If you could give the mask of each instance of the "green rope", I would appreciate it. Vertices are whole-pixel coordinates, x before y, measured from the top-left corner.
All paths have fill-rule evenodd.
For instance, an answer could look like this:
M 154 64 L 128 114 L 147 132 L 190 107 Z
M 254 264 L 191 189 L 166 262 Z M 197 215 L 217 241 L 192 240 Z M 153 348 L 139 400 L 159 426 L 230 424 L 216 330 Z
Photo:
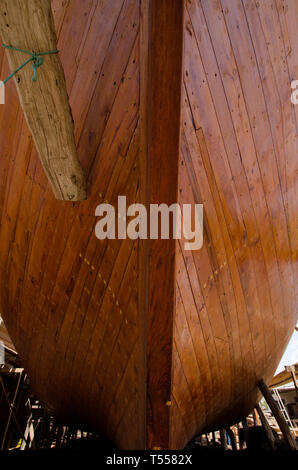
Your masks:
M 21 65 L 2 82 L 1 85 L 3 85 L 7 83 L 16 73 L 24 67 L 30 62 L 32 61 L 33 74 L 32 81 L 35 82 L 37 81 L 37 68 L 41 66 L 43 63 L 43 57 L 41 57 L 45 55 L 56 54 L 60 51 L 56 50 L 50 51 L 37 53 L 19 49 L 15 47 L 2 44 L 2 47 L 12 50 L 24 53 L 29 55 L 32 56 Z

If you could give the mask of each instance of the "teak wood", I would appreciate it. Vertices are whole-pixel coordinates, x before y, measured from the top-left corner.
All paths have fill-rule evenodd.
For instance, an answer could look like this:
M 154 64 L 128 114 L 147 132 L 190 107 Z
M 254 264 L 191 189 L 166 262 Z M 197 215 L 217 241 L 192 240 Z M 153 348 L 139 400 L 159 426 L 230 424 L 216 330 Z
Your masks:
M 71 201 L 84 200 L 86 196 L 86 182 L 78 159 L 74 137 L 73 122 L 66 89 L 64 72 L 59 58 L 56 54 L 43 56 L 43 64 L 37 70 L 37 82 L 32 81 L 32 68 L 30 64 L 16 74 L 16 85 L 24 113 L 35 143 L 39 156 L 56 198 Z M 51 0 L 13 0 L 0 0 L 0 24 L 2 40 L 6 45 L 33 52 L 45 52 L 57 50 L 56 33 L 51 8 Z M 11 71 L 15 70 L 29 58 L 26 54 L 12 50 L 7 50 Z M 71 43 L 69 47 L 71 52 Z
M 158 205 L 161 201 L 169 205 L 177 201 L 180 146 L 181 94 L 183 43 L 183 0 L 155 0 L 142 3 L 144 10 L 147 2 L 147 14 L 143 19 L 143 28 L 147 33 L 146 41 L 141 50 L 141 54 L 148 58 L 148 63 L 145 69 L 146 75 L 142 74 L 147 92 L 147 100 L 144 111 L 147 115 L 147 127 L 143 130 L 147 144 L 147 152 L 139 154 L 141 159 L 145 157 L 148 161 L 148 178 L 146 183 L 148 187 L 148 203 Z M 146 353 L 147 361 L 147 440 L 149 448 L 168 448 L 170 437 L 169 432 L 170 428 L 172 373 L 173 314 L 175 306 L 175 260 L 176 240 L 148 240 L 148 255 L 146 263 L 148 267 L 148 290 L 147 294 L 148 314 L 147 341 Z M 169 124 L 166 131 L 164 127 L 165 122 Z
M 270 382 L 297 321 L 297 233 L 294 220 L 297 212 L 297 108 L 291 102 L 291 80 L 298 75 L 298 50 L 295 19 L 298 13 L 297 0 L 252 2 L 247 0 L 100 0 L 53 0 L 51 5 L 74 123 L 74 133 L 78 158 L 87 177 L 89 199 L 71 204 L 54 198 L 27 126 L 13 80 L 6 84 L 6 106 L 0 106 L 0 311 L 37 396 L 63 423 L 75 423 L 104 434 L 121 449 L 182 449 L 194 436 L 229 427 L 247 415 L 260 400 L 259 381 Z M 118 195 L 127 195 L 127 206 L 133 203 L 196 203 L 204 205 L 204 242 L 201 251 L 186 251 L 183 240 L 98 240 L 95 236 L 95 208 L 101 203 L 117 204 Z M 51 62 L 59 59 L 52 56 L 38 70 L 38 86 L 42 94 L 48 89 L 43 76 Z M 0 78 L 10 74 L 4 50 L 0 50 Z M 31 86 L 32 73 L 29 66 L 19 77 Z M 55 44 L 20 44 L 50 50 Z M 29 2 L 19 2 L 22 9 Z

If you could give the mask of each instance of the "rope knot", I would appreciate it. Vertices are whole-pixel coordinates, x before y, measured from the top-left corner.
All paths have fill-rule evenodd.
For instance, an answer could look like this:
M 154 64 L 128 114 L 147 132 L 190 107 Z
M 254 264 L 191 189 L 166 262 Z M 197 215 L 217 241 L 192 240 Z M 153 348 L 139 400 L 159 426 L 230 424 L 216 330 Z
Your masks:
M 30 55 L 30 58 L 27 60 L 21 65 L 1 83 L 5 84 L 8 80 L 9 80 L 20 70 L 30 62 L 32 61 L 32 65 L 33 73 L 32 81 L 35 82 L 37 81 L 37 70 L 43 63 L 43 56 L 45 55 L 56 54 L 60 51 L 56 50 L 51 51 L 36 53 L 38 52 L 32 52 L 20 49 L 13 46 L 9 46 L 2 43 L 2 47 L 12 50 L 24 53 Z
M 43 63 L 43 58 L 37 53 L 33 52 L 32 55 L 32 59 L 33 63 L 32 64 L 33 74 L 32 81 L 36 82 L 37 80 L 37 68 L 40 67 Z

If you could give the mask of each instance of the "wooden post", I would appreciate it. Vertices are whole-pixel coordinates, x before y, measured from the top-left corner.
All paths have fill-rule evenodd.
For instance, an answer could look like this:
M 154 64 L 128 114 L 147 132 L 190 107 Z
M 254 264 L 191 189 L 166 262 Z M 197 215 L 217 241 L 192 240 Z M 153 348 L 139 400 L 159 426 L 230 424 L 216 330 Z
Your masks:
M 243 419 L 242 421 L 242 425 L 244 437 L 246 444 L 246 445 L 248 449 L 250 448 L 249 435 L 249 430 L 246 419 Z
M 225 450 L 229 449 L 228 448 L 227 446 L 226 431 L 224 429 L 220 429 L 220 437 L 221 443 Z
M 236 424 L 237 434 L 236 443 L 238 446 L 239 450 L 242 450 L 243 446 L 241 441 L 240 438 L 240 427 L 239 423 Z
M 276 448 L 276 444 L 274 436 L 271 428 L 259 404 L 257 404 L 256 407 L 257 412 L 262 424 L 267 437 L 271 448 L 274 450 Z
M 183 21 L 184 7 L 184 0 L 141 0 L 141 27 L 142 31 L 141 52 L 142 61 L 141 74 L 141 126 L 142 146 L 140 154 L 140 165 L 142 177 L 142 202 L 146 204 L 156 204 L 165 203 L 169 205 L 177 202 L 180 147 L 182 72 L 184 25 Z M 170 238 L 161 240 L 151 239 L 146 241 L 141 253 L 143 258 L 140 262 L 141 295 L 140 306 L 145 305 L 146 312 L 147 362 L 147 413 L 146 418 L 147 448 L 166 449 L 170 447 L 170 425 L 172 380 L 173 313 L 175 309 L 175 263 L 176 241 Z
M 26 120 L 30 129 L 42 164 L 57 199 L 75 201 L 86 199 L 86 184 L 82 169 L 78 160 L 74 136 L 74 126 L 67 93 L 64 72 L 58 54 L 43 55 L 43 64 L 37 69 L 37 81 L 32 82 L 32 61 L 17 73 L 15 82 Z M 7 45 L 27 51 L 39 53 L 57 50 L 57 42 L 50 0 L 29 0 L 25 2 L 21 0 L 0 0 L 0 31 L 3 42 Z M 29 55 L 9 49 L 7 55 L 12 72 L 29 59 Z M 11 106 L 8 102 L 5 106 Z
M 231 441 L 232 449 L 233 450 L 237 450 L 237 445 L 234 433 L 232 429 L 228 427 L 227 429 L 226 427 L 226 431 Z
M 276 420 L 283 435 L 284 439 L 290 450 L 296 450 L 296 444 L 288 425 L 283 416 L 276 402 L 272 396 L 269 389 L 262 379 L 258 384 L 258 386 L 271 410 L 272 413 Z
M 295 370 L 295 366 L 293 365 L 291 366 L 287 366 L 285 367 L 286 371 L 290 372 L 291 374 L 294 385 L 296 391 L 297 397 L 298 395 L 298 382 L 296 376 Z
M 257 420 L 257 415 L 255 409 L 253 409 L 252 413 L 254 426 L 257 426 L 258 425 Z

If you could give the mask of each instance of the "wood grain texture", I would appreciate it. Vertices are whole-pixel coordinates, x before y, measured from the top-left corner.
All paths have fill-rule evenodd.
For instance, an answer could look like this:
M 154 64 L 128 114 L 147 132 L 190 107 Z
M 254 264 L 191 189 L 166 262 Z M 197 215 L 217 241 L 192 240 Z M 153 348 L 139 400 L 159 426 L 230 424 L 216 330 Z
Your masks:
M 144 350 L 138 307 L 138 242 L 127 240 L 98 241 L 95 236 L 95 207 L 105 201 L 115 204 L 119 194 L 126 195 L 128 205 L 138 199 L 139 173 L 139 1 L 123 0 L 114 1 L 112 10 L 110 0 L 86 2 L 73 0 L 63 12 L 56 4 L 55 24 L 61 24 L 58 42 L 75 124 L 74 131 L 79 158 L 89 179 L 90 194 L 87 201 L 69 204 L 55 199 L 41 165 L 20 107 L 14 83 L 10 81 L 6 87 L 6 105 L 0 107 L 1 183 L 1 307 L 7 327 L 17 343 L 16 347 L 28 372 L 33 389 L 44 403 L 62 420 L 101 430 L 118 445 L 125 448 L 141 448 L 145 446 L 144 423 L 145 384 L 139 378 L 145 368 L 140 350 Z M 8 74 L 8 66 L 5 56 L 1 50 L 1 77 Z
M 290 102 L 292 73 L 289 68 L 298 51 L 298 46 L 292 23 L 298 12 L 298 2 L 207 0 L 191 0 L 186 3 L 181 155 L 179 177 L 179 203 L 204 203 L 204 246 L 197 252 L 184 251 L 183 242 L 177 245 L 176 304 L 173 355 L 173 402 L 171 436 L 171 448 L 183 447 L 190 437 L 202 432 L 226 426 L 243 419 L 259 399 L 257 385 L 258 380 L 270 381 L 297 321 L 297 297 L 295 282 L 297 278 L 297 228 L 294 214 L 297 210 L 297 124 L 294 106 Z
M 180 149 L 180 122 L 183 43 L 183 20 L 184 6 L 182 0 L 155 0 L 148 2 L 147 10 L 143 1 L 143 11 L 145 12 L 143 29 L 147 32 L 147 39 L 141 54 L 149 59 L 144 75 L 148 101 L 144 103 L 147 117 L 147 126 L 143 130 L 147 144 L 147 151 L 140 157 L 148 159 L 147 197 L 150 204 L 164 203 L 170 205 L 177 201 L 178 183 L 178 169 Z M 146 354 L 147 362 L 147 447 L 166 449 L 169 445 L 170 416 L 169 407 L 171 388 L 173 316 L 175 297 L 175 239 L 167 240 L 146 240 L 150 250 L 147 257 L 148 281 L 147 301 L 148 317 Z M 165 131 L 165 123 L 170 123 Z
M 265 0 L 261 2 L 234 0 L 113 0 L 53 0 L 52 6 L 74 123 L 74 135 L 79 159 L 87 177 L 89 200 L 71 204 L 55 200 L 43 170 L 12 81 L 6 87 L 6 106 L 0 106 L 0 311 L 36 394 L 64 423 L 73 423 L 102 432 L 123 449 L 161 448 L 180 449 L 195 435 L 211 430 L 225 428 L 242 419 L 259 402 L 258 381 L 269 383 L 297 321 L 297 233 L 295 217 L 297 210 L 297 106 L 292 106 L 290 82 L 296 78 L 298 59 L 295 22 L 298 12 L 297 0 Z M 94 236 L 96 206 L 103 201 L 116 205 L 118 195 L 127 195 L 127 203 L 204 203 L 204 244 L 200 251 L 184 251 L 184 240 L 99 240 Z M 4 51 L 0 50 L 0 77 L 10 73 Z
M 77 155 L 74 137 L 74 126 L 66 88 L 64 72 L 58 54 L 43 56 L 43 64 L 37 70 L 37 82 L 32 82 L 32 61 L 15 75 L 15 80 L 23 111 L 32 135 L 44 169 L 48 177 L 55 195 L 57 199 L 73 201 L 86 199 L 86 182 Z M 57 50 L 57 42 L 50 0 L 7 1 L 1 0 L 0 25 L 2 40 L 6 45 L 29 51 L 42 52 Z M 11 71 L 15 70 L 30 57 L 26 54 L 6 48 Z

